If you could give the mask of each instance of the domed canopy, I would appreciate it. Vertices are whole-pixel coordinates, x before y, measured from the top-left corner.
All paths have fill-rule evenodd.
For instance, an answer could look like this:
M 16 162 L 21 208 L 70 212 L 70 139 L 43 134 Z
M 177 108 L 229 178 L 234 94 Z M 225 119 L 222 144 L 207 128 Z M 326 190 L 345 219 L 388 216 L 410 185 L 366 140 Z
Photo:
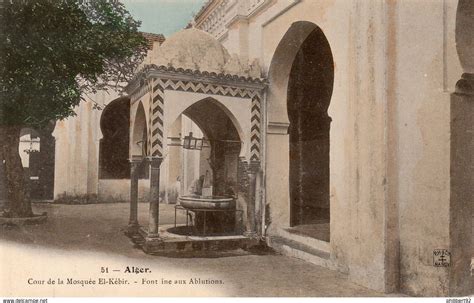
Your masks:
M 229 53 L 222 44 L 206 32 L 193 28 L 189 28 L 176 33 L 169 37 L 165 41 L 160 47 L 154 48 L 152 57 L 149 63 L 161 66 L 211 72 L 256 77 L 260 77 L 260 68 L 256 62 L 249 66 L 246 61 L 243 65 L 237 55 L 230 56 Z

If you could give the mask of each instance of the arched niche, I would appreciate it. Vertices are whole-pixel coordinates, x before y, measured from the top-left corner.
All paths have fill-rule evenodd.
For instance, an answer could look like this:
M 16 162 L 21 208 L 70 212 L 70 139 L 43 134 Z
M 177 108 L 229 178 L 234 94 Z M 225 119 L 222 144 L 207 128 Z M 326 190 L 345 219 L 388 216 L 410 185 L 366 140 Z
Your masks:
M 322 30 L 316 27 L 303 42 L 293 62 L 289 77 L 287 95 L 287 103 L 288 115 L 290 123 L 288 132 L 290 144 L 290 226 L 313 224 L 329 224 L 329 183 L 330 123 L 331 119 L 327 112 L 332 97 L 334 78 L 334 64 L 331 50 L 328 42 Z M 329 240 L 329 234 L 321 240 Z
M 284 227 L 324 223 L 326 232 L 318 238 L 329 241 L 329 130 L 331 119 L 327 113 L 332 94 L 334 78 L 334 64 L 330 45 L 322 30 L 316 24 L 305 21 L 299 21 L 292 24 L 276 48 L 269 70 L 269 85 L 267 97 L 267 111 L 268 115 L 267 130 L 267 198 L 270 203 L 270 210 L 277 226 Z
M 301 46 L 306 39 L 314 30 L 318 28 L 314 23 L 306 21 L 299 21 L 292 24 L 279 43 L 272 58 L 269 69 L 268 76 L 268 80 L 270 84 L 268 88 L 267 101 L 267 110 L 269 126 L 282 127 L 288 126 L 289 122 L 287 111 L 287 102 L 286 98 L 287 94 L 289 77 L 294 60 Z
M 216 111 L 224 113 L 232 123 L 233 127 L 236 129 L 239 139 L 242 144 L 239 157 L 250 159 L 251 121 L 251 99 L 244 99 L 236 100 L 237 98 L 233 97 L 213 95 L 212 97 L 201 94 L 178 91 L 166 91 L 166 98 L 170 101 L 165 104 L 166 108 L 165 110 L 166 114 L 165 118 L 167 126 L 165 127 L 167 128 L 182 114 L 187 112 L 189 108 L 194 108 L 193 105 L 198 104 L 202 105 L 208 102 L 216 109 Z M 195 121 L 199 127 L 203 127 L 199 123 L 199 121 Z M 202 128 L 204 132 L 206 130 Z
M 100 120 L 101 131 L 103 136 L 100 142 L 99 155 L 99 179 L 125 179 L 129 178 L 130 170 L 129 158 L 130 110 L 130 100 L 127 96 L 113 100 L 105 107 Z
M 130 156 L 146 156 L 147 154 L 148 142 L 147 137 L 147 128 L 146 117 L 144 107 L 142 103 L 140 102 L 137 107 L 133 124 L 132 136 L 130 142 Z
M 204 135 L 209 151 L 204 153 L 204 157 L 201 159 L 203 171 L 200 173 L 204 174 L 206 166 L 211 168 L 212 182 L 215 195 L 225 195 L 230 190 L 236 193 L 238 180 L 237 172 L 239 157 L 243 143 L 241 136 L 242 131 L 236 119 L 229 110 L 214 98 L 209 97 L 196 102 L 187 108 L 181 113 L 193 121 L 200 129 Z M 183 133 L 182 136 L 188 135 Z M 212 115 L 212 119 L 208 118 Z

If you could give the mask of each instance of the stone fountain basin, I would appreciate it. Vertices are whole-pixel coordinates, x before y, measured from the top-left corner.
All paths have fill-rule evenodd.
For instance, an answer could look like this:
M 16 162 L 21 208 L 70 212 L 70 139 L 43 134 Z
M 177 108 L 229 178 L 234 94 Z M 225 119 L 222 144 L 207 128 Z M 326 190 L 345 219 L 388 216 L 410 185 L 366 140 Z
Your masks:
M 221 210 L 227 209 L 232 210 L 230 209 L 235 209 L 235 200 L 233 197 L 215 196 L 179 196 L 180 205 L 184 208 L 191 209 L 223 209 Z

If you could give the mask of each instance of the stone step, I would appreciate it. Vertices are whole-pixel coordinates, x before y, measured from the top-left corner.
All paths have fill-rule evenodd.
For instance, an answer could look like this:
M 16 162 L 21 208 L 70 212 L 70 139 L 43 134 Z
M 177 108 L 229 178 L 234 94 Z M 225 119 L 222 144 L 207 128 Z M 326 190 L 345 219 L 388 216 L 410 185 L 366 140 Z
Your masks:
M 318 250 L 330 254 L 330 243 L 325 241 L 320 240 L 312 237 L 301 234 L 296 233 L 293 231 L 286 229 L 278 229 L 277 231 L 277 235 L 282 237 L 288 239 L 301 243 Z
M 243 239 L 230 239 L 208 240 L 198 240 L 176 241 L 169 241 L 165 240 L 156 242 L 146 240 L 143 244 L 143 250 L 147 253 L 155 254 L 158 253 L 169 253 L 174 254 L 203 251 L 228 251 L 242 249 L 246 249 L 251 246 L 258 245 L 258 242 L 253 239 L 241 238 Z
M 191 255 L 198 253 L 206 254 L 206 252 L 222 252 L 239 251 L 238 254 L 242 254 L 242 250 L 248 250 L 261 244 L 259 239 L 246 237 L 242 235 L 218 236 L 209 236 L 205 237 L 191 236 L 173 235 L 165 231 L 160 233 L 160 237 L 155 239 L 151 239 L 147 237 L 146 229 L 140 228 L 135 234 L 128 234 L 132 242 L 142 248 L 146 253 L 150 254 L 176 256 L 182 256 Z
M 268 245 L 280 253 L 287 256 L 296 258 L 327 268 L 331 269 L 335 269 L 334 265 L 330 259 L 330 253 L 308 245 L 299 241 L 277 235 L 268 237 Z

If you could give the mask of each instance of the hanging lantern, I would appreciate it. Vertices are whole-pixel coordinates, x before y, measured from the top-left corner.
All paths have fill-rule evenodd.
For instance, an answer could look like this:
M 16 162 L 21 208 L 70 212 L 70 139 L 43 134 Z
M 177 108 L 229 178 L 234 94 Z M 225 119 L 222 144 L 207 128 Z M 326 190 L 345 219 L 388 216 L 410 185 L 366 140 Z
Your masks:
M 202 150 L 203 146 L 203 138 L 197 138 L 193 137 L 193 133 L 191 132 L 190 131 L 189 135 L 185 136 L 183 142 L 183 147 L 184 149 L 195 150 Z

